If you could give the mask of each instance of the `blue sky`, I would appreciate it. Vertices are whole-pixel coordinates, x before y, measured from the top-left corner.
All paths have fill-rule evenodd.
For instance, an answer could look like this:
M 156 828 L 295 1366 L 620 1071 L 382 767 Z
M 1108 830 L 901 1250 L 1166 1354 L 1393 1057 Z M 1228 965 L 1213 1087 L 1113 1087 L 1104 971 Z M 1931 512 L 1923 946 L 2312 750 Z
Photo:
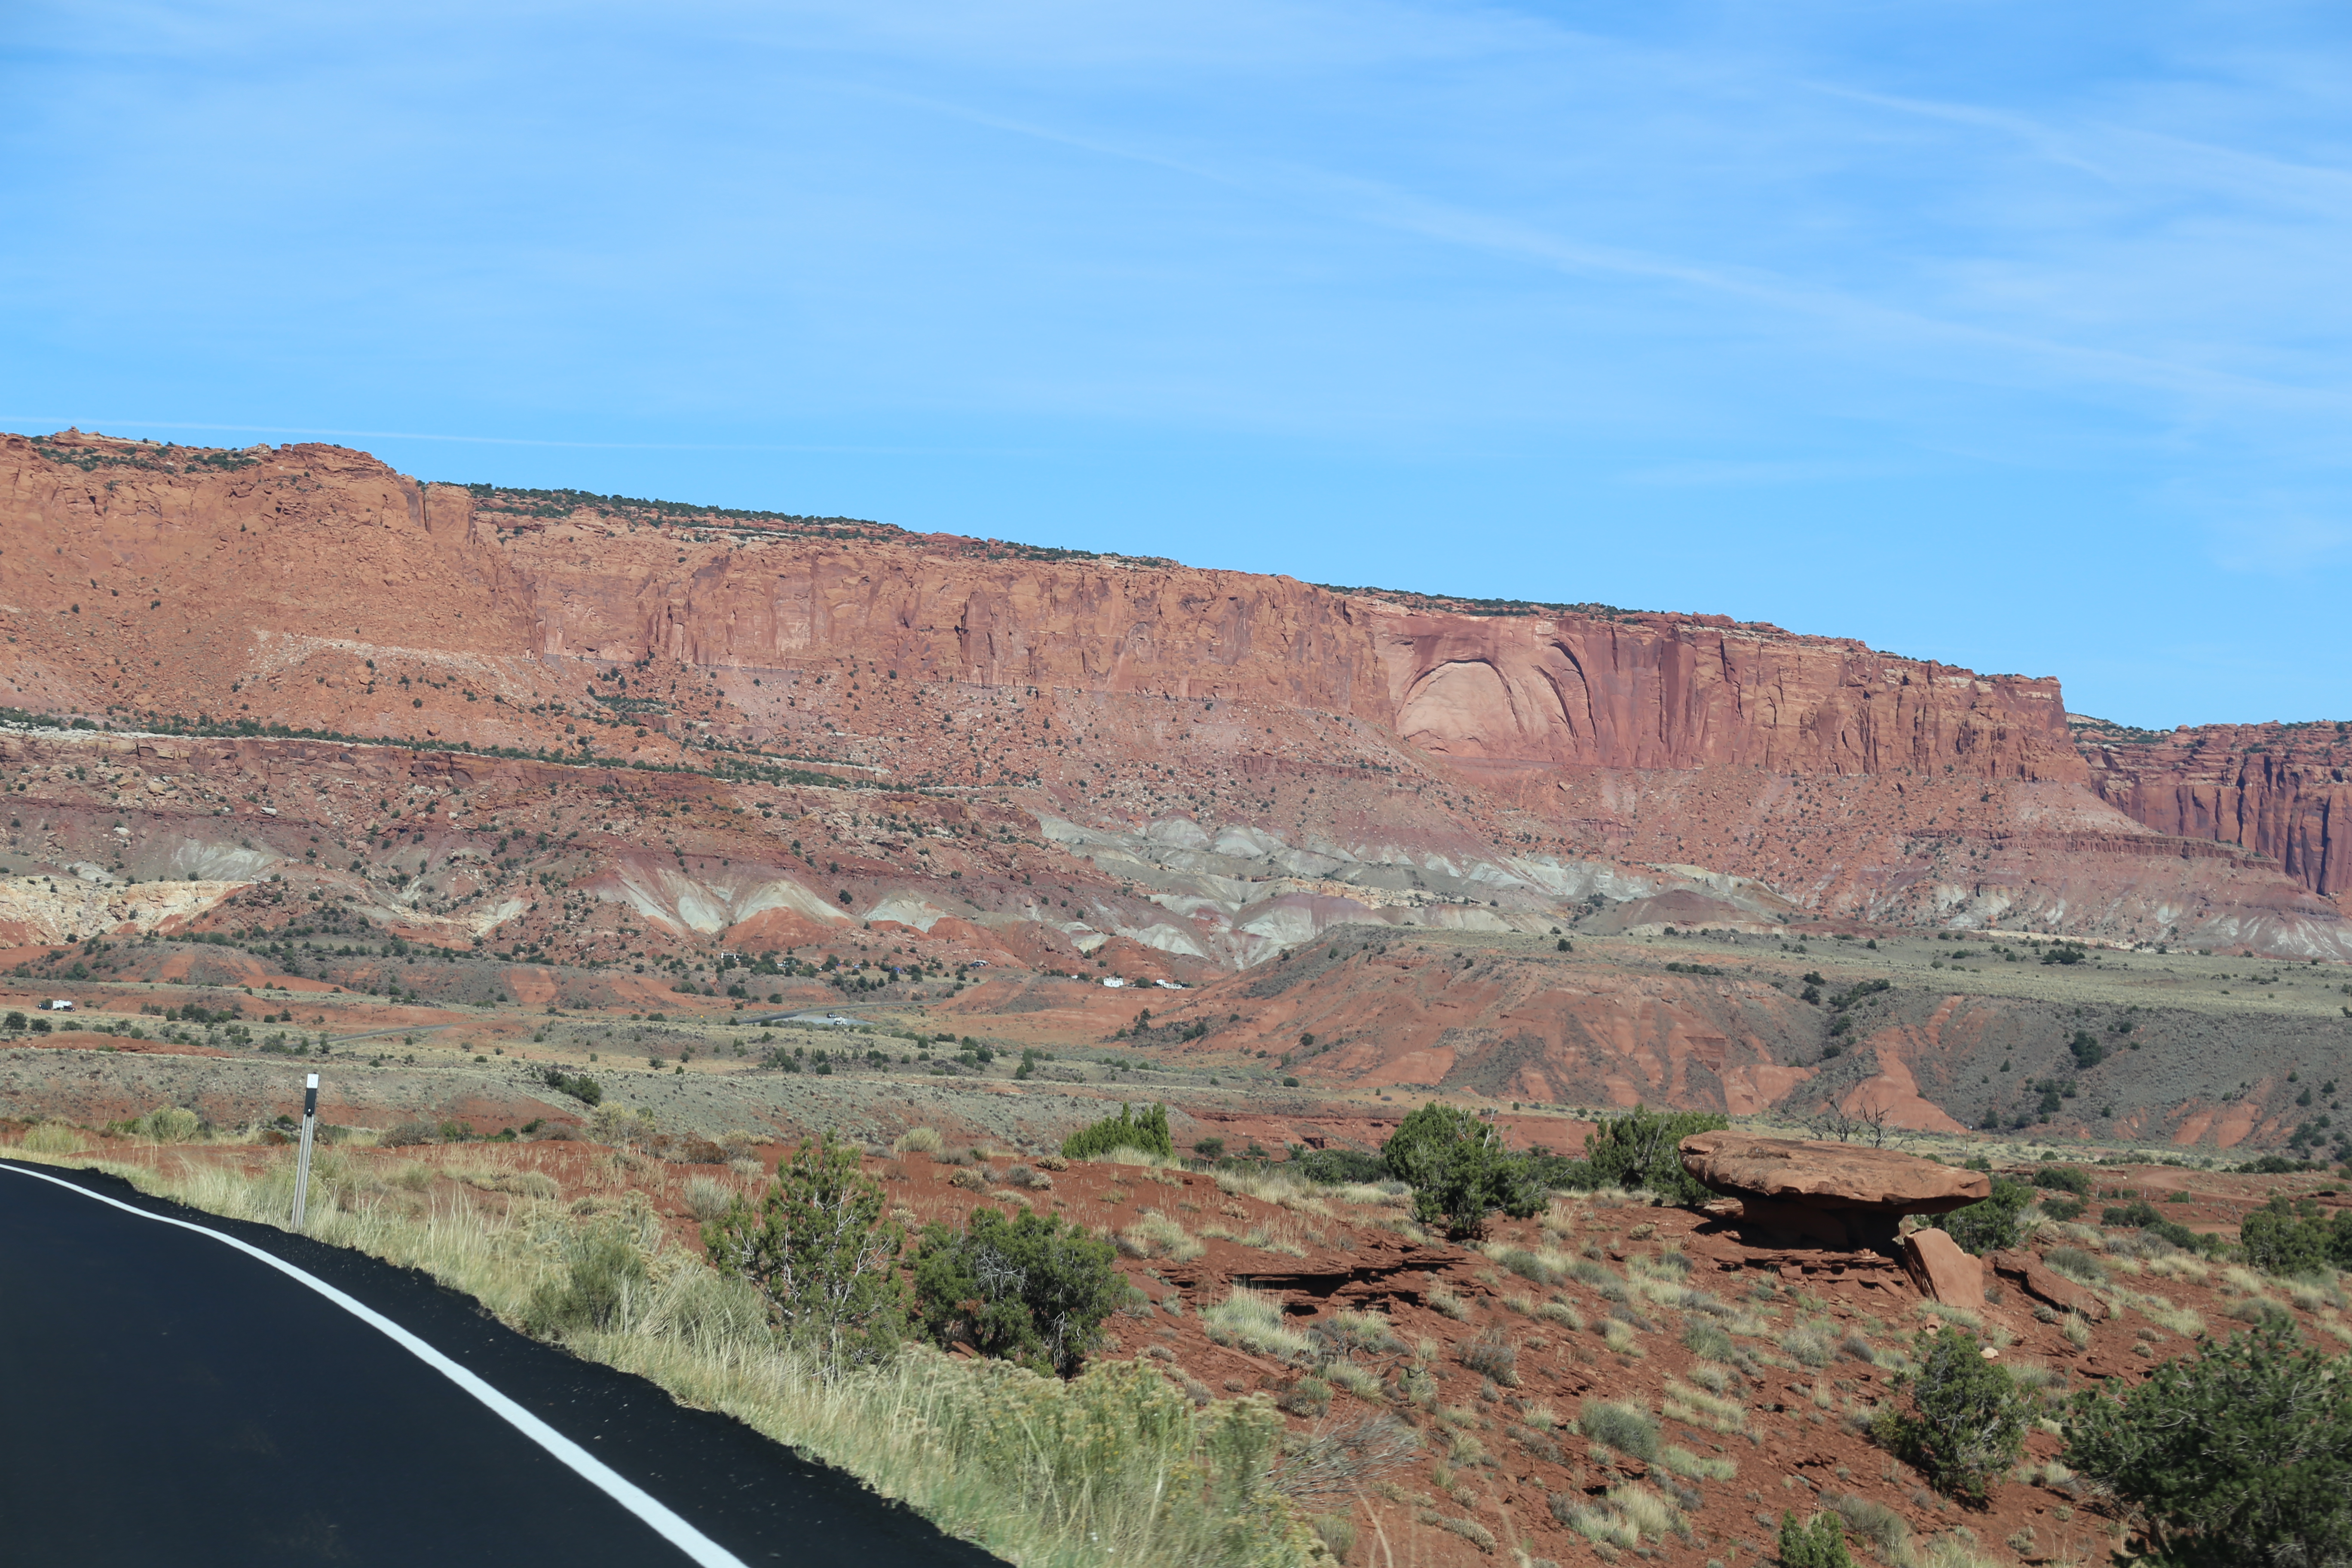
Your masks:
M 2351 591 L 2352 17 L 2341 6 L 1989 4 L 1537 6 L 1196 0 L 1180 5 L 133 5 L 18 0 L 0 44 L 0 423 L 239 444 L 332 434 L 417 474 L 821 512 L 1358 584 L 1725 613 L 1991 670 L 2061 676 L 2074 709 L 2139 724 L 2352 716 L 2343 613 Z

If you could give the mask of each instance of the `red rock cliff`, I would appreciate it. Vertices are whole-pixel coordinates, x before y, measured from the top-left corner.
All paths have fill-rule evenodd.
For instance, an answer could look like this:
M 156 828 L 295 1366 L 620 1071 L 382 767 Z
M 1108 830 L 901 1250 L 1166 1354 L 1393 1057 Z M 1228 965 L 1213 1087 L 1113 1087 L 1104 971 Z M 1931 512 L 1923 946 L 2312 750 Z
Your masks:
M 2352 888 L 2352 726 L 2341 724 L 2207 726 L 2157 736 L 2090 722 L 2076 731 L 2094 787 L 2105 801 L 2160 833 L 2241 846 L 2276 859 L 2287 875 L 2320 895 L 2335 897 Z
M 709 520 L 655 528 L 584 511 L 557 521 L 480 513 L 464 488 L 419 485 L 361 453 L 319 445 L 214 455 L 71 436 L 0 442 L 0 595 L 64 637 L 16 653 L 18 690 L 30 701 L 214 711 L 287 640 L 487 657 L 626 663 L 648 655 L 754 672 L 860 660 L 934 680 L 1239 699 L 1349 714 L 1383 726 L 1425 752 L 1467 762 L 1667 770 L 1748 764 L 1787 773 L 1918 773 L 1990 780 L 2081 781 L 2055 680 L 1979 675 L 1876 653 L 1859 644 L 1699 616 L 1573 614 L 1494 616 L 1441 611 L 1265 576 L 1103 559 L 1054 560 L 969 540 L 870 529 L 852 540 Z

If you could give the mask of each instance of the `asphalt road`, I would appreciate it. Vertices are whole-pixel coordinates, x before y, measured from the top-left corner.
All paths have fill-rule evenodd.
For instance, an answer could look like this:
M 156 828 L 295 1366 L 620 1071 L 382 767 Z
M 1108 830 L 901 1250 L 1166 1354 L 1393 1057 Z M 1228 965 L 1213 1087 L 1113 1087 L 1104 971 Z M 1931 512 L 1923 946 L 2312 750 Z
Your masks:
M 112 1177 L 0 1162 L 0 1563 L 108 1564 L 299 1563 L 793 1564 L 795 1568 L 976 1568 L 999 1562 L 723 1415 L 681 1409 L 652 1384 L 578 1360 L 513 1332 L 421 1274 L 281 1232 L 151 1200 Z M 341 1302 L 268 1261 L 272 1258 L 341 1295 Z

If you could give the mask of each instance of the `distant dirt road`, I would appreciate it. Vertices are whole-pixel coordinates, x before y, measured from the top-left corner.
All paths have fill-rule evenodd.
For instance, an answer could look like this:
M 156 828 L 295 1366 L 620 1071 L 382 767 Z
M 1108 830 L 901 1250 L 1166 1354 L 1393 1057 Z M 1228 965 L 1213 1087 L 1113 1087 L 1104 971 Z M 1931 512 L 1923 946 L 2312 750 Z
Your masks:
M 512 1332 L 420 1274 L 302 1237 L 148 1199 L 112 1177 L 0 1162 L 0 1360 L 7 1410 L 0 1423 L 0 1555 L 12 1562 L 113 1564 L 299 1563 L 737 1564 L 980 1565 L 998 1561 L 722 1416 L 679 1408 L 652 1384 L 574 1358 Z

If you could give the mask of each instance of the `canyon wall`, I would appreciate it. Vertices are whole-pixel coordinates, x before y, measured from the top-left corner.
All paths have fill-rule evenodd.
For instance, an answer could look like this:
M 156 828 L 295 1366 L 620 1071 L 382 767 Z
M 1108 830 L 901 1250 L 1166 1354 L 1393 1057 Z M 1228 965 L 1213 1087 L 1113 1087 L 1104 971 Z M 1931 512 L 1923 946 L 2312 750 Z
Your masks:
M 98 710 L 222 712 L 235 687 L 327 647 L 624 666 L 649 658 L 752 674 L 864 664 L 917 679 L 1276 703 L 1352 716 L 1384 727 L 1423 752 L 1466 762 L 1664 770 L 1734 765 L 1796 773 L 1946 773 L 1969 780 L 2082 780 L 2056 681 L 1976 674 L 1716 616 L 1581 613 L 1495 616 L 1442 612 L 1268 576 L 1105 559 L 1052 560 L 961 539 L 869 530 L 855 540 L 726 524 L 654 528 L 585 512 L 557 521 L 482 510 L 463 487 L 417 484 L 361 453 L 317 445 L 214 455 L 70 435 L 0 442 L 0 594 L 20 630 L 56 633 L 10 649 L 24 699 Z
M 2336 897 L 2352 889 L 2352 726 L 2333 722 L 2314 724 L 2210 725 L 2155 735 L 2086 723 L 2076 731 L 2093 787 L 2102 799 L 2158 833 L 2242 847 L 2277 860 L 2284 873 L 2322 896 Z

